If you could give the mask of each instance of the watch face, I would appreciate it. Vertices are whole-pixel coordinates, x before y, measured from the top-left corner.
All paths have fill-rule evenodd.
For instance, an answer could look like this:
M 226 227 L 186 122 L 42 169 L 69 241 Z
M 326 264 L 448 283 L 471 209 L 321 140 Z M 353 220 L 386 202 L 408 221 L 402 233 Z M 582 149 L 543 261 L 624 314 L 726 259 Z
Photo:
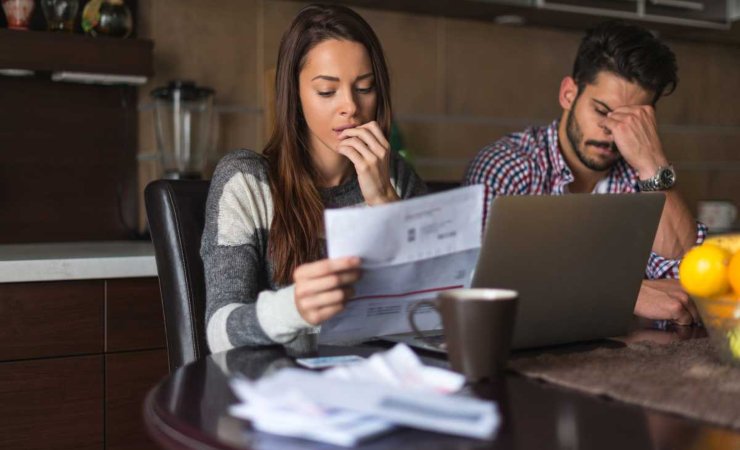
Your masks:
M 675 173 L 670 168 L 666 168 L 661 171 L 660 176 L 660 181 L 661 185 L 665 187 L 670 187 L 674 185 L 675 179 Z

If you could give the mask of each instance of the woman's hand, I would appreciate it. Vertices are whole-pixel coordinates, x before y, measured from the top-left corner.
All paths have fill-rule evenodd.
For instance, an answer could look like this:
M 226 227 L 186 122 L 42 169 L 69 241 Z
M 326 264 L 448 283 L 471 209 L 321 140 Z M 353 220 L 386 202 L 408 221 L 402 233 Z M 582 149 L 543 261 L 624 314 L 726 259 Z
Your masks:
M 377 123 L 373 121 L 357 127 L 346 129 L 338 136 L 342 139 L 336 151 L 348 158 L 353 164 L 358 176 L 358 181 L 364 198 L 368 205 L 376 205 L 400 200 L 390 181 L 390 146 Z
M 360 277 L 360 258 L 354 257 L 345 257 L 347 258 L 325 259 L 311 263 L 302 264 L 294 272 L 293 276 L 295 287 L 295 303 L 299 313 L 305 321 L 313 325 L 318 325 L 337 314 L 344 309 L 345 303 L 353 294 L 352 286 Z

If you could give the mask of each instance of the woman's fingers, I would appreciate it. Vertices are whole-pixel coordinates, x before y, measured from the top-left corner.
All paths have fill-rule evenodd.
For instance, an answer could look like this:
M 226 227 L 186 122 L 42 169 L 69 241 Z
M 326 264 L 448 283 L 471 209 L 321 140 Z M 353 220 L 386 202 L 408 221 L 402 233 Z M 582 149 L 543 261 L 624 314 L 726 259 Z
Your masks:
M 360 269 L 351 269 L 346 271 L 326 275 L 318 278 L 308 279 L 304 282 L 296 286 L 295 295 L 301 297 L 308 296 L 341 287 L 351 285 L 360 279 Z
M 337 152 L 347 157 L 351 161 L 357 172 L 364 172 L 369 166 L 369 164 L 366 160 L 362 153 L 359 152 L 353 145 L 349 145 L 346 140 L 338 147 Z
M 360 126 L 359 128 L 363 128 L 369 130 L 375 137 L 382 147 L 386 149 L 390 149 L 390 144 L 383 133 L 380 127 L 376 121 L 372 121 Z
M 384 137 L 380 133 L 380 140 L 378 137 L 372 130 L 364 126 L 344 130 L 340 136 L 348 138 L 341 142 L 344 143 L 348 141 L 352 138 L 355 138 L 359 140 L 359 146 L 358 150 L 367 149 L 377 158 L 382 159 L 386 157 L 388 150 L 388 144 Z
M 360 258 L 356 257 L 344 257 L 342 258 L 324 259 L 316 262 L 303 264 L 294 271 L 293 277 L 295 282 L 302 280 L 317 278 L 330 274 L 349 270 L 359 268 L 360 264 Z
M 345 287 L 324 292 L 305 298 L 296 298 L 296 305 L 301 316 L 309 323 L 313 325 L 318 325 L 341 311 L 345 306 L 345 302 L 354 295 L 354 290 L 350 287 Z
M 318 310 L 316 314 L 317 315 L 318 323 L 321 323 L 331 318 L 343 310 L 345 307 L 344 303 L 340 303 L 338 304 L 324 307 Z
M 343 303 L 354 295 L 354 289 L 351 287 L 344 287 L 322 292 L 308 297 L 307 297 L 302 300 L 303 307 L 308 310 L 314 310 L 333 305 Z
M 346 138 L 340 145 L 340 148 L 350 148 L 356 151 L 361 156 L 364 163 L 369 166 L 376 166 L 380 158 L 372 151 L 368 147 L 365 142 L 357 137 Z
M 358 179 L 363 196 L 369 206 L 391 202 L 400 199 L 393 188 L 389 172 L 390 165 L 389 152 L 389 144 L 376 122 L 370 122 L 361 126 L 345 130 L 339 135 L 342 139 L 337 148 L 337 152 L 347 157 L 352 163 L 358 175 Z
M 312 263 L 307 263 L 298 267 L 294 273 L 295 287 L 295 303 L 299 313 L 310 324 L 317 325 L 343 309 L 345 301 L 352 297 L 354 293 L 352 286 L 361 276 L 359 267 L 361 258 L 353 257 L 346 258 L 326 259 Z

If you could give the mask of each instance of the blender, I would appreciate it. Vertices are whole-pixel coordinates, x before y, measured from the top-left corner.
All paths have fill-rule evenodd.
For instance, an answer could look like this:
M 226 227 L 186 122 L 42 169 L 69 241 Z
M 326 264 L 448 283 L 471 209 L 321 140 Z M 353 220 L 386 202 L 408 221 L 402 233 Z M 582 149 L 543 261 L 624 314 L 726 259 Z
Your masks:
M 169 82 L 167 86 L 156 88 L 151 93 L 155 106 L 155 128 L 159 159 L 166 179 L 201 179 L 204 170 L 208 152 L 213 141 L 213 101 L 214 89 L 198 86 L 192 81 L 175 80 Z

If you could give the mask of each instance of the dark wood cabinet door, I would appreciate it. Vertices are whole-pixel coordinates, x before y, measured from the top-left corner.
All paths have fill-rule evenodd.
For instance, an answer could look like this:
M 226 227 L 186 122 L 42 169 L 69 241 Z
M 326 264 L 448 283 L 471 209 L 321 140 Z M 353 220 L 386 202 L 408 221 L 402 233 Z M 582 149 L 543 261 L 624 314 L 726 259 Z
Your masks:
M 106 450 L 135 450 L 154 449 L 158 448 L 146 433 L 142 414 L 145 395 L 158 381 L 168 374 L 168 367 L 166 349 L 156 350 L 110 354 L 106 355 Z
M 137 219 L 137 163 L 136 159 L 138 118 L 136 89 L 129 86 L 107 86 L 87 84 L 54 82 L 38 77 L 15 78 L 3 76 L 0 80 L 0 134 L 3 146 L 0 155 L 0 179 L 2 183 L 2 207 L 0 211 L 0 243 L 7 244 L 42 242 L 96 241 L 130 239 Z M 0 30 L 0 40 L 8 36 L 6 30 Z M 110 55 L 108 59 L 115 60 L 116 56 Z
M 112 352 L 160 348 L 164 348 L 166 344 L 165 338 L 164 323 L 158 282 L 158 278 L 140 278 L 136 279 L 115 279 L 106 281 L 106 352 Z
M 0 361 L 98 353 L 103 352 L 103 330 L 104 282 L 99 280 L 78 281 L 0 284 Z
M 103 356 L 83 356 L 64 358 L 0 363 L 0 443 L 0 449 L 73 449 L 78 450 L 93 449 L 100 450 L 104 444 L 103 428 L 104 424 L 103 411 Z

